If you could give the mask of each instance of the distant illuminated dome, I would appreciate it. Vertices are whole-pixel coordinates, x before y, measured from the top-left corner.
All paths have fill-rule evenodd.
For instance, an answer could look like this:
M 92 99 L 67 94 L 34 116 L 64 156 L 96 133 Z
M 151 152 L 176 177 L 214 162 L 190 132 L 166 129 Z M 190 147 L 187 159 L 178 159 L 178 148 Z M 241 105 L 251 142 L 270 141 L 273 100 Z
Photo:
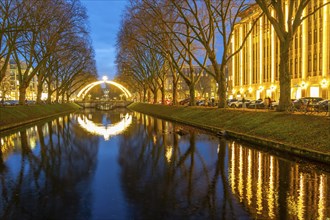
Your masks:
M 111 124 L 108 126 L 95 124 L 94 122 L 90 120 L 85 116 L 84 115 L 78 118 L 78 122 L 80 126 L 90 133 L 98 135 L 103 136 L 105 140 L 109 140 L 110 136 L 114 136 L 121 133 L 126 130 L 126 129 L 132 122 L 132 116 L 127 113 L 125 116 L 121 117 L 121 121 L 117 123 L 113 124 Z

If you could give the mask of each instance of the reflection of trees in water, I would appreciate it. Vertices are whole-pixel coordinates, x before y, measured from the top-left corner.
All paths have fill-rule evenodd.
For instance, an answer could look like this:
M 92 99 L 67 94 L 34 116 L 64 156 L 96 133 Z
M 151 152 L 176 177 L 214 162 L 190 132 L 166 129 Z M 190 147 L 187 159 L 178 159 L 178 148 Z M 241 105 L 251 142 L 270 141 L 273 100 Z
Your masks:
M 95 163 L 97 155 L 98 138 L 90 136 L 74 124 L 68 116 L 65 116 L 46 123 L 47 124 L 37 126 L 37 132 L 39 141 L 38 146 L 32 149 L 29 142 L 30 138 L 25 129 L 19 132 L 21 146 L 20 147 L 21 151 L 17 153 L 15 166 L 7 165 L 7 171 L 0 173 L 1 181 L 0 219 L 49 219 L 78 218 L 80 214 L 86 216 L 90 215 L 88 208 L 85 213 L 81 213 L 81 206 L 88 206 L 89 198 L 82 202 L 81 198 L 88 198 L 89 189 L 84 187 L 88 185 L 91 171 L 95 169 Z
M 219 141 L 219 152 L 216 147 L 217 141 L 210 141 L 201 140 L 197 133 L 193 130 L 182 137 L 175 132 L 177 129 L 175 125 L 161 120 L 154 119 L 144 115 L 138 115 L 138 119 L 140 123 L 135 127 L 135 131 L 129 136 L 124 137 L 120 144 L 120 149 L 121 181 L 127 198 L 136 208 L 132 218 L 136 218 L 147 219 L 151 218 L 158 219 L 184 218 L 188 216 L 194 216 L 198 218 L 216 219 L 229 217 L 244 214 L 244 211 L 238 211 L 232 199 L 227 181 L 225 170 L 226 141 Z M 205 147 L 212 152 L 205 152 Z M 208 146 L 214 144 L 214 148 Z

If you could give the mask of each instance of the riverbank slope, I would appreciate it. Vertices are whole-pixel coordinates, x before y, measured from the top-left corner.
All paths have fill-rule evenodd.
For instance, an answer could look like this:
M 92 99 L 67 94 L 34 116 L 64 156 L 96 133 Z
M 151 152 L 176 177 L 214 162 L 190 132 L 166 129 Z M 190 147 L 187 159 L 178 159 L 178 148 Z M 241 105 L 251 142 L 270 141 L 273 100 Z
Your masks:
M 290 114 L 282 112 L 264 111 L 248 111 L 248 110 L 208 108 L 203 107 L 169 106 L 140 103 L 133 103 L 127 107 L 132 110 L 161 118 L 190 125 L 215 132 L 223 132 L 230 137 L 237 138 L 259 146 L 266 147 L 286 152 L 313 160 L 325 163 L 330 164 L 330 122 L 329 118 L 322 116 L 298 114 Z
M 79 105 L 72 103 L 67 103 L 63 104 L 53 104 L 31 105 L 22 105 L 12 106 L 0 107 L 0 132 L 9 129 L 43 119 L 65 113 L 72 112 L 81 108 Z

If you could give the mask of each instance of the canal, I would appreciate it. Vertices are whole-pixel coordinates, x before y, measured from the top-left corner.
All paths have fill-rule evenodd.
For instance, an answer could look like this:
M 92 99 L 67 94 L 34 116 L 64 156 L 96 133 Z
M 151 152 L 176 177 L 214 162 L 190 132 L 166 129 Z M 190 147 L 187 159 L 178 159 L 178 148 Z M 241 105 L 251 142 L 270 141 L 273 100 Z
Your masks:
M 91 110 L 74 113 L 1 134 L 0 169 L 0 219 L 137 219 L 321 219 L 330 219 L 330 170 L 329 166 L 296 159 L 238 141 L 222 138 L 194 128 L 158 119 L 142 114 L 124 109 L 117 109 L 110 111 L 99 111 Z

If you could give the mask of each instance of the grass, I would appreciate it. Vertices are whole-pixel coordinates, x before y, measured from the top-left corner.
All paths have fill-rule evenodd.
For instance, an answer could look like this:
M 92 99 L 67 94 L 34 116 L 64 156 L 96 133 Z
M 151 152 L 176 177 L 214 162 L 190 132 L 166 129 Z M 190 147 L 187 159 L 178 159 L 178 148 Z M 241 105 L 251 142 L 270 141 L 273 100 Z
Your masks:
M 64 104 L 60 104 L 38 105 L 26 105 L 12 106 L 0 107 L 0 131 L 14 126 L 18 126 L 23 124 L 55 115 L 62 113 L 76 110 L 80 108 L 79 106 L 73 103 L 68 103 Z
M 309 152 L 313 152 L 325 154 L 327 158 L 330 158 L 330 122 L 329 117 L 321 116 L 298 114 L 290 114 L 270 111 L 268 112 L 212 108 L 198 107 L 172 106 L 157 105 L 138 103 L 133 103 L 127 108 L 140 112 L 169 120 L 180 122 L 203 128 L 214 130 L 224 130 L 238 134 L 242 134 L 246 137 L 253 137 L 262 140 L 267 140 L 287 146 L 293 146 L 296 151 L 301 149 Z M 59 114 L 76 110 L 80 108 L 77 104 L 69 103 L 67 104 L 35 105 L 4 107 L 0 107 L 0 131 Z M 329 159 L 324 160 L 330 161 Z
M 297 114 L 290 114 L 282 112 L 264 111 L 254 111 L 198 107 L 170 106 L 156 105 L 140 103 L 132 103 L 129 108 L 136 111 L 170 120 L 191 124 L 200 127 L 216 128 L 220 130 L 224 130 L 242 134 L 259 138 L 305 150 L 330 154 L 330 122 L 329 118 L 324 116 Z

